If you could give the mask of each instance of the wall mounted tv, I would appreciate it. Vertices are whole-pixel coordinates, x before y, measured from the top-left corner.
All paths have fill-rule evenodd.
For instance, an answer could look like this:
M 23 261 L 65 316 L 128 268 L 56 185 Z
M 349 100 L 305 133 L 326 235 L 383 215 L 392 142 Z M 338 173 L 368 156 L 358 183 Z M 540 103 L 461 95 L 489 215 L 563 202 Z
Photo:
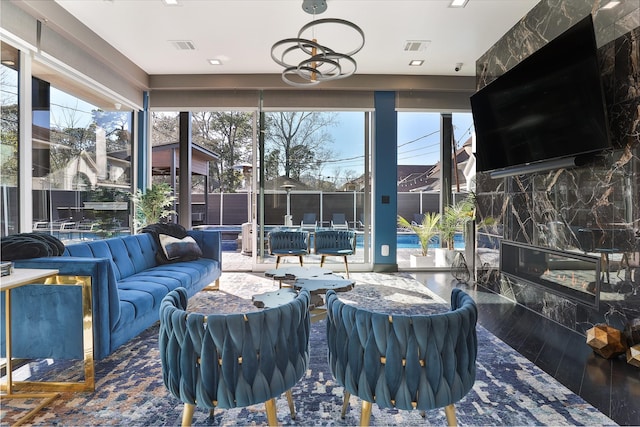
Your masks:
M 589 15 L 470 97 L 476 136 L 476 149 L 477 171 L 490 172 L 492 177 L 513 175 L 577 165 L 589 155 L 611 147 L 605 103 L 597 54 L 597 48 L 592 19 Z

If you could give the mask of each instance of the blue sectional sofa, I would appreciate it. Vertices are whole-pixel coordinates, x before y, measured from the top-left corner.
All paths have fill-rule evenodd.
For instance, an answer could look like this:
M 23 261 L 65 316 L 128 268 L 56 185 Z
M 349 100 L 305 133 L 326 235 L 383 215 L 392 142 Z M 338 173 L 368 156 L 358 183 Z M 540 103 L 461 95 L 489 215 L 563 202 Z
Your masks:
M 31 259 L 15 261 L 15 268 L 49 268 L 58 269 L 61 275 L 90 276 L 92 283 L 93 333 L 94 359 L 101 360 L 159 320 L 159 311 L 162 299 L 171 291 L 179 287 L 185 288 L 190 296 L 210 285 L 218 288 L 221 271 L 221 240 L 219 231 L 194 230 L 187 232 L 197 243 L 203 255 L 195 260 L 158 264 L 156 257 L 159 245 L 152 235 L 147 233 L 80 243 L 66 246 L 63 256 Z M 22 358 L 41 358 L 70 359 L 83 358 L 82 329 L 82 302 L 81 289 L 77 286 L 30 285 L 12 290 L 13 357 Z M 4 328 L 2 328 L 2 347 L 4 348 Z M 4 300 L 2 306 L 4 320 Z

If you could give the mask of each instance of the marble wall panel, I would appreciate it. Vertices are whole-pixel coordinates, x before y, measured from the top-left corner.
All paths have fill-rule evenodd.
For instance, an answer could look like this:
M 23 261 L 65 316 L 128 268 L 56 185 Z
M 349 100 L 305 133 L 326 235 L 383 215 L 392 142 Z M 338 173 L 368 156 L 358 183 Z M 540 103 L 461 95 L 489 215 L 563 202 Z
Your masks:
M 478 235 L 478 258 L 475 264 L 483 269 L 482 277 L 488 287 L 507 296 L 555 321 L 583 333 L 595 323 L 607 321 L 622 328 L 624 324 L 640 317 L 640 249 L 633 233 L 640 239 L 640 0 L 626 1 L 612 10 L 601 10 L 601 0 L 543 0 L 476 62 L 478 88 L 482 88 L 590 13 L 593 17 L 612 142 L 615 148 L 582 166 L 493 180 L 486 174 L 478 174 L 476 184 Z M 546 291 L 536 285 L 505 278 L 498 273 L 499 261 L 496 257 L 497 242 L 502 239 L 599 257 L 603 268 L 601 302 L 597 310 Z

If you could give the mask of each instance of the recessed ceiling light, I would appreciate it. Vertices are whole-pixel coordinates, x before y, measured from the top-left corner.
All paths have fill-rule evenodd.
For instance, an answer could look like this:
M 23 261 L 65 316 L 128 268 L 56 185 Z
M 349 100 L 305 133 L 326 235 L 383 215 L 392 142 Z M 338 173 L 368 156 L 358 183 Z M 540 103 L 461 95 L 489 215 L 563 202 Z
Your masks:
M 610 1 L 601 8 L 604 9 L 611 9 L 617 6 L 622 2 L 618 0 L 612 0 Z
M 209 64 L 212 65 L 222 65 L 222 61 L 218 59 L 208 59 Z
M 178 5 L 178 0 L 163 0 L 166 6 L 167 5 L 171 6 Z
M 449 6 L 450 7 L 465 7 L 468 1 L 469 0 L 452 0 Z
M 409 64 L 411 66 L 422 66 L 424 62 L 424 60 L 411 60 Z

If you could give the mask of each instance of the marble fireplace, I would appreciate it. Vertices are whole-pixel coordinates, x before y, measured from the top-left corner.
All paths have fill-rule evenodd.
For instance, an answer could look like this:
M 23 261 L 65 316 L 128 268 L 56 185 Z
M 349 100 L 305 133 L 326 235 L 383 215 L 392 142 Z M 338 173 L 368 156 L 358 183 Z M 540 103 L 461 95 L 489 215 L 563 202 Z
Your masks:
M 480 89 L 588 14 L 593 14 L 611 138 L 616 148 L 604 153 L 599 160 L 584 166 L 493 179 L 486 174 L 478 174 L 476 183 L 477 215 L 477 248 L 476 268 L 479 283 L 522 304 L 546 317 L 584 334 L 594 324 L 604 322 L 621 329 L 640 318 L 640 2 L 624 2 L 612 10 L 599 9 L 599 0 L 542 0 L 476 63 L 477 84 Z

